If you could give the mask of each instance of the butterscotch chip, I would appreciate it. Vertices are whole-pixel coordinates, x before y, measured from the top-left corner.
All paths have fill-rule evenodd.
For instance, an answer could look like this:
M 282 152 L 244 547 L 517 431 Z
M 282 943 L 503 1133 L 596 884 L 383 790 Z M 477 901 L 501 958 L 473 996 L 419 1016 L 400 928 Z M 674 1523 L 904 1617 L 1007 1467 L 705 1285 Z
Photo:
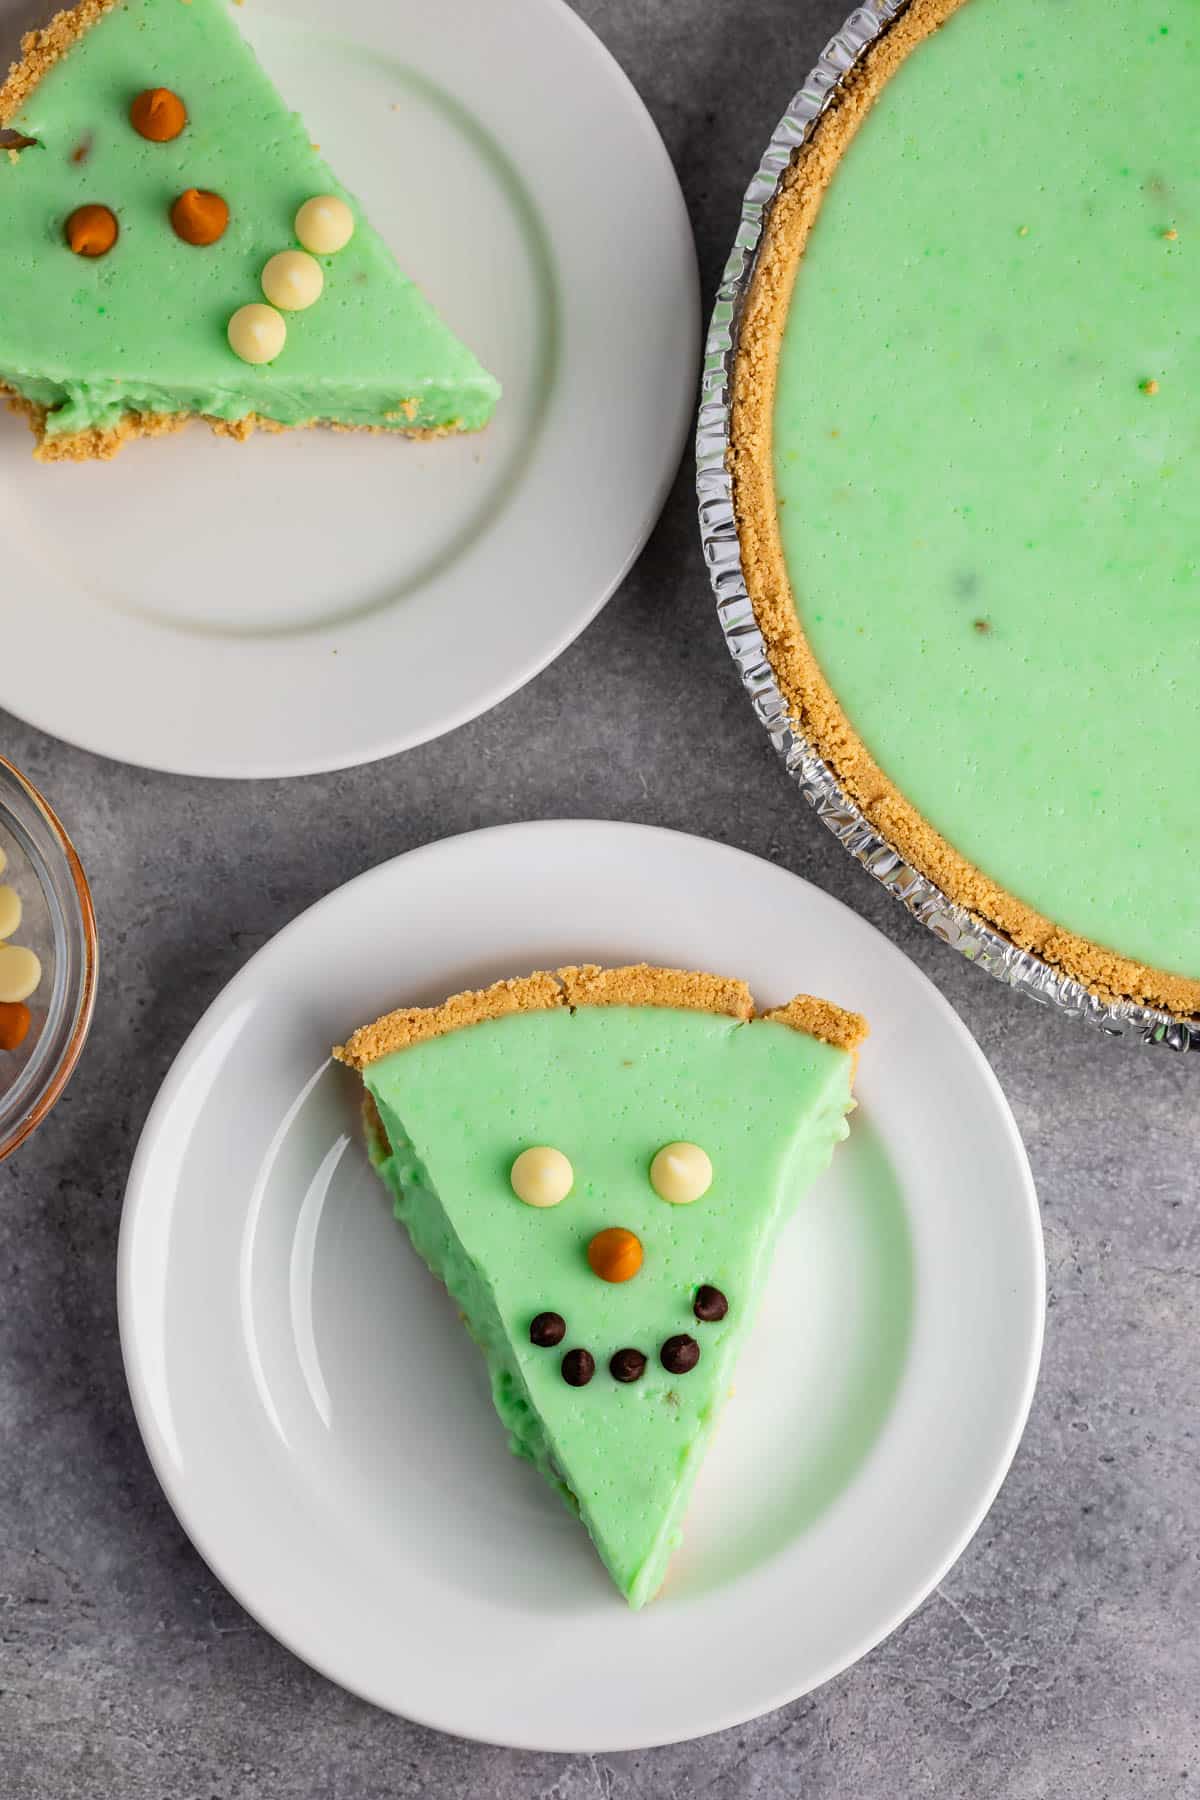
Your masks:
M 19 1048 L 28 1034 L 31 1023 L 31 1014 L 29 1009 L 24 1003 L 0 1002 L 0 1050 L 11 1052 Z
M 601 1279 L 612 1284 L 621 1284 L 633 1278 L 641 1268 L 643 1261 L 643 1247 L 636 1235 L 625 1228 L 613 1227 L 601 1231 L 592 1238 L 587 1248 L 587 1259 L 592 1271 Z
M 70 214 L 65 225 L 65 237 L 70 248 L 75 254 L 96 259 L 111 250 L 118 237 L 118 222 L 111 209 L 101 204 L 84 204 Z
M 179 96 L 169 89 L 159 87 L 145 90 L 137 95 L 130 107 L 130 122 L 139 135 L 152 142 L 168 142 L 179 136 L 187 124 L 188 116 L 186 108 Z
M 189 188 L 179 195 L 171 207 L 170 216 L 172 227 L 183 241 L 196 246 L 207 246 L 217 241 L 226 230 L 230 216 L 228 204 L 220 195 L 212 191 Z

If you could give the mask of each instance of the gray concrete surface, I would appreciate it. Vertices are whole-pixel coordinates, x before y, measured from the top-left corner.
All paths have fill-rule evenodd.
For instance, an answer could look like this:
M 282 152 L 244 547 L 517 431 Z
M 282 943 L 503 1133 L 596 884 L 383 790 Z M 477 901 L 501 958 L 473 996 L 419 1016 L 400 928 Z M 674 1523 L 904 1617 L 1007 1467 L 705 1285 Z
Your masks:
M 719 640 L 698 555 L 686 469 L 642 562 L 585 638 L 521 695 L 448 739 L 373 769 L 290 784 L 203 784 L 107 765 L 0 717 L 0 746 L 50 792 L 74 832 L 94 882 L 107 956 L 102 994 L 88 1055 L 65 1102 L 0 1178 L 0 1800 L 490 1800 L 668 1800 L 669 1796 L 1013 1800 L 1185 1796 L 1200 1789 L 1200 1669 L 1196 1516 L 1200 1249 L 1196 1218 L 1200 1069 L 1165 1055 L 1128 1053 L 1001 991 L 911 924 L 801 808 L 753 719 Z M 148 1468 L 127 1400 L 115 1330 L 114 1255 L 123 1184 L 136 1135 L 162 1075 L 197 1015 L 260 943 L 328 888 L 410 845 L 493 822 L 568 813 L 655 821 L 724 839 L 799 871 L 849 902 L 902 944 L 963 1015 L 987 1052 L 1016 1111 L 1042 1193 L 1051 1301 L 1042 1382 L 1027 1437 L 993 1513 L 961 1562 L 916 1617 L 856 1669 L 785 1711 L 698 1744 L 642 1754 L 566 1759 L 471 1746 L 371 1711 L 298 1663 L 239 1611 L 184 1540 Z M 582 0 L 580 9 L 639 84 L 681 171 L 711 295 L 747 175 L 797 76 L 838 21 L 841 0 Z M 562 759 L 562 720 L 570 714 L 573 755 Z

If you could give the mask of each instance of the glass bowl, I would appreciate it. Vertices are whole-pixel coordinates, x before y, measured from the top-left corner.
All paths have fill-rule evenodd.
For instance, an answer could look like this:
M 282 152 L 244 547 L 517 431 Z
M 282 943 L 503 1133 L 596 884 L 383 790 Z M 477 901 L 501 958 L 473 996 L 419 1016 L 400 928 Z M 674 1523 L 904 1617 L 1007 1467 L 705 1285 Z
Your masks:
M 42 964 L 41 984 L 26 1002 L 32 1016 L 29 1031 L 17 1050 L 0 1050 L 0 1162 L 38 1127 L 63 1091 L 80 1055 L 92 1017 L 97 977 L 97 938 L 91 895 L 82 866 L 66 831 L 45 799 L 7 760 L 0 756 L 0 847 L 8 861 L 0 879 L 17 890 L 24 914 L 11 940 L 35 950 Z

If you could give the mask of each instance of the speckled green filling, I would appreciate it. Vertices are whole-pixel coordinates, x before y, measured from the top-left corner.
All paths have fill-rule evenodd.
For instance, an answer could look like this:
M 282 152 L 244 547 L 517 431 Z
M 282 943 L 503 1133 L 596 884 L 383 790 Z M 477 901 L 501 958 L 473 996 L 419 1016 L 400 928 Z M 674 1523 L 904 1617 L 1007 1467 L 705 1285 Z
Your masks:
M 774 410 L 775 475 L 786 560 L 804 631 L 843 709 L 881 768 L 934 827 L 983 872 L 1065 929 L 1169 972 L 1200 978 L 1200 814 L 1190 790 L 1200 758 L 1200 95 L 1200 6 L 1189 0 L 970 0 L 888 82 L 834 176 L 799 270 L 783 343 Z

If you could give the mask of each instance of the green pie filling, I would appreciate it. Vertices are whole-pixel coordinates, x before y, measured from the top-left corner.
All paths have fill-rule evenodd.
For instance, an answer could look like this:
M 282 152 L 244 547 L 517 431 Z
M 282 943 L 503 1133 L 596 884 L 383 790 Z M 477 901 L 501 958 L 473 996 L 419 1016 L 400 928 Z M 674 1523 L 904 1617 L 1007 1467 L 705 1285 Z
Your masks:
M 401 431 L 480 428 L 493 412 L 500 386 L 443 324 L 311 144 L 308 128 L 283 102 L 236 28 L 227 0 L 117 0 L 42 78 L 18 114 L 2 122 L 35 141 L 0 166 L 0 384 L 48 412 L 46 438 L 116 427 L 126 415 L 193 413 L 232 423 L 253 415 L 288 426 L 320 421 Z M 313 306 L 286 314 L 287 340 L 275 362 L 254 367 L 237 358 L 225 337 L 229 317 L 243 305 L 263 301 L 260 273 L 274 252 L 298 248 L 293 219 L 304 201 L 321 193 L 341 196 L 354 212 L 355 234 L 338 254 L 321 256 L 325 290 Z M 218 193 L 231 209 L 228 228 L 216 244 L 195 247 L 176 236 L 168 216 L 173 200 L 189 187 Z M 148 87 L 167 87 L 185 102 L 189 122 L 175 140 L 159 144 L 140 137 L 128 120 L 131 100 Z M 91 203 L 110 207 L 120 226 L 116 245 L 95 259 L 73 254 L 64 239 L 65 220 L 78 206 Z
M 834 175 L 798 271 L 779 366 L 774 411 L 774 468 L 784 552 L 804 632 L 845 713 L 879 766 L 937 831 L 990 878 L 1067 930 L 1169 973 L 1200 978 L 1200 813 L 1191 790 L 1200 748 L 1200 12 L 1193 0 L 968 0 L 888 81 Z
M 685 1507 L 757 1307 L 779 1231 L 848 1130 L 853 1056 L 783 1024 L 652 1006 L 585 1007 L 512 1014 L 406 1047 L 366 1067 L 363 1077 L 387 1136 L 369 1132 L 371 1155 L 418 1253 L 448 1288 L 489 1365 L 493 1397 L 514 1453 L 529 1460 L 578 1512 L 614 1582 L 635 1609 L 654 1596 L 679 1537 Z M 710 1156 L 715 1176 L 707 1193 L 689 1205 L 669 1205 L 650 1186 L 649 1165 L 662 1145 L 680 1140 L 700 1145 Z M 508 1177 L 517 1154 L 532 1145 L 552 1145 L 571 1159 L 575 1185 L 559 1205 L 539 1210 L 517 1200 Z M 644 1265 L 630 1281 L 612 1285 L 591 1272 L 585 1250 L 596 1232 L 617 1225 L 635 1233 L 644 1248 Z M 686 1374 L 668 1374 L 659 1357 L 666 1339 L 688 1333 L 700 1345 L 700 1363 Z M 571 1388 L 561 1374 L 562 1355 L 578 1347 L 592 1352 L 596 1375 L 585 1387 Z M 545 1310 L 559 1313 L 568 1329 L 557 1348 L 531 1344 L 530 1322 Z M 608 1371 L 613 1353 L 636 1348 L 648 1357 L 643 1378 L 623 1386 Z M 729 1303 L 724 1320 L 702 1324 L 692 1310 L 698 1287 L 719 1287 Z

